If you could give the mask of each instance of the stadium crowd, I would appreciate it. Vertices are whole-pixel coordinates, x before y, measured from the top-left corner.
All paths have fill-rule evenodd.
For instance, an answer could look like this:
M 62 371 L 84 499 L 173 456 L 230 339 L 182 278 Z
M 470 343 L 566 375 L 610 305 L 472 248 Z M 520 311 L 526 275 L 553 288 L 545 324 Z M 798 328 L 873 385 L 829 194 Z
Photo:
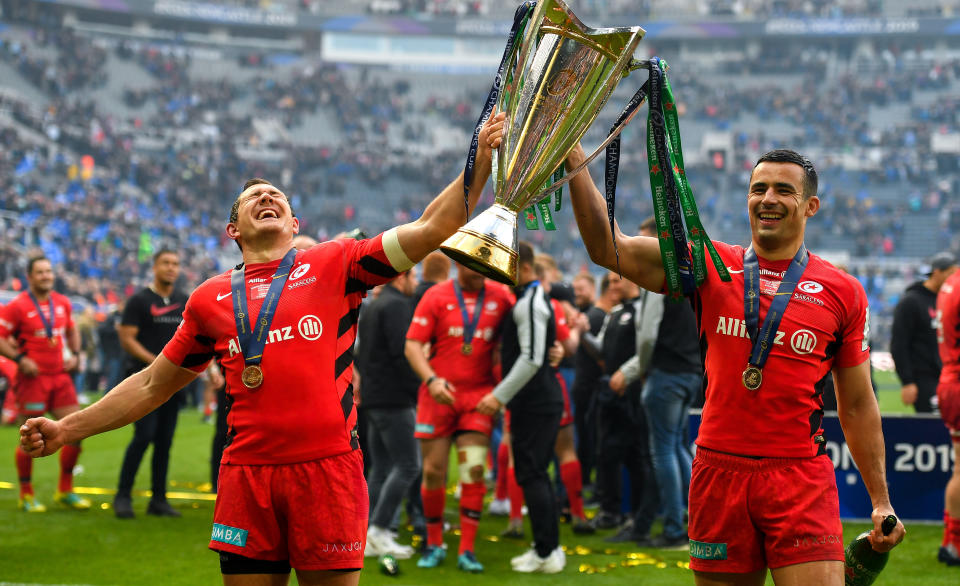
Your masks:
M 0 99 L 18 125 L 6 127 L 4 209 L 22 215 L 24 222 L 8 222 L 7 246 L 36 246 L 65 263 L 64 290 L 96 299 L 124 297 L 132 278 L 144 278 L 148 248 L 178 241 L 188 247 L 184 273 L 190 285 L 229 263 L 229 246 L 218 227 L 217 204 L 225 201 L 245 176 L 264 175 L 297 182 L 292 197 L 308 232 L 322 239 L 364 223 L 367 230 L 419 214 L 428 194 L 442 187 L 451 170 L 461 164 L 462 148 L 451 145 L 428 157 L 412 154 L 389 137 L 425 140 L 424 126 L 441 118 L 465 134 L 476 116 L 475 105 L 488 80 L 471 76 L 464 89 L 413 93 L 409 81 L 386 78 L 370 67 L 354 72 L 320 62 L 293 68 L 279 77 L 262 67 L 248 80 L 208 79 L 194 71 L 190 54 L 157 45 L 123 42 L 106 49 L 79 33 L 38 28 L 2 41 L 0 56 L 48 99 L 44 105 L 7 92 Z M 903 119 L 874 124 L 869 111 L 911 101 L 920 92 L 950 88 L 960 72 L 960 60 L 920 59 L 924 48 L 890 46 L 872 60 L 850 57 L 848 66 L 872 71 L 870 75 L 834 74 L 825 86 L 815 83 L 837 54 L 784 44 L 747 60 L 724 61 L 719 75 L 692 61 L 674 64 L 672 80 L 687 120 L 711 130 L 733 131 L 734 143 L 719 166 L 708 161 L 689 170 L 703 214 L 723 235 L 743 221 L 743 212 L 728 193 L 742 182 L 756 154 L 782 144 L 837 147 L 824 153 L 823 211 L 808 237 L 812 244 L 845 242 L 853 258 L 905 255 L 904 228 L 916 214 L 939 212 L 937 242 L 922 254 L 957 246 L 950 228 L 960 214 L 956 172 L 929 174 L 931 134 L 953 131 L 960 100 L 919 101 Z M 636 224 L 651 211 L 638 130 L 628 129 L 620 184 L 618 216 L 624 225 Z M 134 115 L 121 117 L 85 97 L 88 89 L 106 84 L 105 52 L 143 67 L 155 82 L 137 87 L 124 84 L 122 99 Z M 257 120 L 277 117 L 289 132 L 318 112 L 326 113 L 338 136 L 307 147 L 257 130 Z M 557 233 L 532 232 L 529 237 L 571 271 L 584 265 L 572 219 L 563 213 Z M 373 206 L 375 189 L 387 179 L 404 181 L 391 206 Z M 859 274 L 881 315 L 897 300 L 868 282 L 872 274 Z M 747 112 L 762 125 L 775 124 L 778 131 L 735 131 Z M 788 81 L 764 81 L 762 73 L 776 71 L 787 63 L 798 64 Z M 1 275 L 8 288 L 16 278 L 16 256 L 6 254 Z M 862 170 L 847 170 L 840 153 L 853 153 L 871 164 Z M 89 154 L 95 166 L 85 178 L 80 154 Z M 761 75 L 747 86 L 736 80 Z M 601 120 L 590 134 L 599 139 Z M 211 261 L 199 251 L 218 252 Z

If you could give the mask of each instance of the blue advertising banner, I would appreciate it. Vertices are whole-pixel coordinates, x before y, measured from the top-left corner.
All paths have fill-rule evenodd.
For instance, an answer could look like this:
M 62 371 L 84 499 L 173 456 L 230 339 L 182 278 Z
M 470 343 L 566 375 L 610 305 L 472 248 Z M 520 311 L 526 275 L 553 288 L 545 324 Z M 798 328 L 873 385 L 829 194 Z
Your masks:
M 943 521 L 944 489 L 951 474 L 955 456 L 947 430 L 937 415 L 903 415 L 885 414 L 882 423 L 886 449 L 886 472 L 891 499 L 898 515 L 904 520 Z M 851 455 L 836 414 L 828 414 L 824 418 L 823 426 L 827 440 L 826 450 L 834 465 L 839 495 L 841 517 L 845 519 L 868 519 L 872 509 L 868 494 Z M 691 442 L 695 439 L 700 423 L 700 413 L 692 410 L 690 417 Z

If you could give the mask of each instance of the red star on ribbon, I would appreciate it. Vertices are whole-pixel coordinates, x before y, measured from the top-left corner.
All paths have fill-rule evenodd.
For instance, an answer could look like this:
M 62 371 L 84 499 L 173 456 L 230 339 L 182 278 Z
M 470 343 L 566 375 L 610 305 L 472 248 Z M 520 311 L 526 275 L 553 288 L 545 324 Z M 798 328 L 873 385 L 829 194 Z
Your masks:
M 680 169 L 678 165 L 676 165 L 673 167 L 673 171 L 676 173 L 680 173 L 681 170 Z
M 671 102 L 665 102 L 664 105 L 665 110 L 672 110 L 674 106 L 675 105 Z
M 658 164 L 657 166 L 656 164 L 652 166 L 650 170 L 651 174 L 658 174 L 660 173 L 660 169 Z
M 690 229 L 690 232 L 692 236 L 696 236 L 700 235 L 700 230 L 697 228 L 695 227 Z
M 671 233 L 670 232 L 665 230 L 666 231 L 664 231 L 660 233 L 660 237 L 664 239 L 668 239 L 671 237 Z

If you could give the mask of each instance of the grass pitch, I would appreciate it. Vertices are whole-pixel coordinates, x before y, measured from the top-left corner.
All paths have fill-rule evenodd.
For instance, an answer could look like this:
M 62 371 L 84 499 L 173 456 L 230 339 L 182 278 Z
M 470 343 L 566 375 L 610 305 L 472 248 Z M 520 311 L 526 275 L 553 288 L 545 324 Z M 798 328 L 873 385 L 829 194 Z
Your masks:
M 86 440 L 80 462 L 84 470 L 76 479 L 76 486 L 94 501 L 94 508 L 86 513 L 61 510 L 52 500 L 58 466 L 57 457 L 35 460 L 34 475 L 37 498 L 49 507 L 48 513 L 27 515 L 16 510 L 17 494 L 13 453 L 18 436 L 15 427 L 0 427 L 0 481 L 0 583 L 31 584 L 148 585 L 196 585 L 221 583 L 217 557 L 206 548 L 211 530 L 214 497 L 208 493 L 210 447 L 214 426 L 202 424 L 194 411 L 183 411 L 174 443 L 169 477 L 171 502 L 184 514 L 180 520 L 145 516 L 146 496 L 135 495 L 136 520 L 116 520 L 110 507 L 123 453 L 133 431 L 121 429 Z M 686 567 L 687 553 L 641 550 L 632 544 L 607 544 L 603 540 L 610 532 L 584 538 L 573 535 L 567 525 L 561 526 L 561 541 L 570 551 L 565 573 L 555 576 L 523 576 L 509 570 L 509 558 L 522 552 L 527 544 L 497 539 L 505 520 L 484 516 L 478 534 L 476 555 L 487 566 L 484 574 L 467 576 L 456 570 L 455 552 L 459 538 L 451 532 L 445 538 L 451 553 L 443 567 L 427 571 L 416 568 L 415 560 L 401 561 L 401 575 L 391 578 L 380 573 L 375 563 L 367 562 L 360 584 L 421 585 L 464 583 L 480 585 L 573 583 L 588 585 L 652 584 L 656 585 L 693 584 L 693 575 Z M 910 524 L 906 541 L 896 550 L 878 584 L 935 586 L 960 584 L 960 568 L 947 568 L 935 560 L 942 532 L 941 526 Z M 882 374 L 880 403 L 885 411 L 899 410 L 899 383 Z M 149 487 L 149 452 L 141 466 L 136 489 Z M 865 529 L 866 525 L 847 523 L 843 529 L 846 542 Z M 448 520 L 456 524 L 456 501 L 448 496 Z M 895 502 L 910 495 L 894 495 Z

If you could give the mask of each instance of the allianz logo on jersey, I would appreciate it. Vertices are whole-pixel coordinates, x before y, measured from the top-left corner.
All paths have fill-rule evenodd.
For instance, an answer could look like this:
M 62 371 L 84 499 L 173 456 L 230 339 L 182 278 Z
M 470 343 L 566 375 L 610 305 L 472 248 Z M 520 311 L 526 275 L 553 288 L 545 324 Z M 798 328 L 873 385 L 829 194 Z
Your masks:
M 792 333 L 789 340 L 790 347 L 795 353 L 803 355 L 812 353 L 816 348 L 818 341 L 817 337 L 812 331 L 805 329 L 799 329 Z M 740 318 L 719 316 L 716 333 L 723 335 L 749 339 L 745 320 Z M 772 343 L 776 346 L 785 346 L 786 331 L 778 330 Z
M 305 315 L 299 321 L 296 327 L 296 333 L 295 335 L 294 326 L 282 326 L 269 330 L 266 344 L 295 340 L 297 334 L 304 339 L 308 341 L 314 341 L 320 338 L 323 331 L 322 321 L 314 315 Z M 231 357 L 241 352 L 238 337 L 233 337 L 228 344 L 228 350 Z

